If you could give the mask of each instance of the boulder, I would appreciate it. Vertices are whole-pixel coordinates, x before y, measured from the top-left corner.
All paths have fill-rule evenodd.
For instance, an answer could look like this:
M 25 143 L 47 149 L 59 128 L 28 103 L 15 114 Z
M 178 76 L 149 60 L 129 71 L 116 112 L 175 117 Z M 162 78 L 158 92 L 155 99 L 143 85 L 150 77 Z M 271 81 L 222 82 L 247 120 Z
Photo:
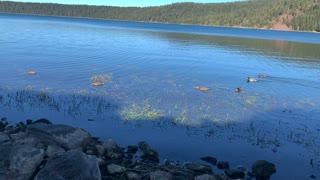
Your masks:
M 227 176 L 232 179 L 244 179 L 245 175 L 244 171 L 237 169 L 226 169 L 224 172 L 226 176 Z
M 150 173 L 150 180 L 172 180 L 173 178 L 172 174 L 169 173 L 164 171 L 158 170 L 155 171 Z
M 101 180 L 101 175 L 100 170 L 98 164 L 97 158 L 94 156 L 87 155 L 80 151 L 76 150 L 70 150 L 61 155 L 56 156 L 49 158 L 43 169 L 40 170 L 34 179 L 37 180 L 58 180 L 56 179 L 62 180 L 66 179 L 71 180 L 76 180 L 80 179 L 85 180 L 85 179 L 96 180 Z
M 103 146 L 104 151 L 104 153 L 105 157 L 113 159 L 120 159 L 124 157 L 124 153 L 123 149 L 116 144 L 116 142 L 111 139 L 106 140 L 108 141 L 103 142 L 102 146 Z M 103 150 L 98 150 L 98 152 L 101 151 L 103 151 Z M 102 152 L 98 153 L 100 154 Z
M 200 175 L 196 176 L 194 180 L 218 180 L 221 179 L 217 177 L 212 175 L 206 174 L 202 174 L 204 175 Z
M 107 166 L 107 170 L 109 174 L 113 175 L 120 174 L 126 172 L 126 168 L 122 166 L 114 164 L 111 164 Z
M 143 141 L 144 142 L 139 142 L 138 145 L 139 148 L 143 153 L 141 157 L 143 160 L 155 163 L 159 163 L 160 161 L 159 157 L 158 152 L 150 148 L 148 144 L 147 143 Z
M 184 165 L 187 166 L 185 167 L 197 173 L 202 173 L 200 174 L 208 173 L 212 173 L 212 169 L 211 167 L 207 165 L 195 164 L 191 163 L 191 164 Z
M 61 155 L 66 152 L 65 151 L 63 148 L 61 148 L 55 146 L 49 145 L 46 150 L 46 156 L 48 156 L 50 158 L 56 155 Z
M 39 123 L 35 123 L 28 126 L 26 131 L 29 136 L 32 136 L 38 138 L 41 142 L 43 144 L 47 146 L 49 145 L 53 145 L 58 147 L 62 147 L 67 150 L 82 148 L 82 149 L 88 145 L 91 140 L 91 138 L 90 134 L 82 129 L 60 124 L 51 124 Z
M 221 161 L 217 163 L 217 168 L 220 169 L 229 169 L 229 163 L 225 161 Z
M 44 153 L 44 149 L 37 149 L 32 146 L 33 145 L 27 144 L 22 144 L 24 145 L 18 144 L 15 145 L 11 144 L 2 144 L 0 147 L 0 179 L 6 179 L 11 180 L 9 179 L 20 180 L 26 180 L 30 179 L 37 168 L 43 160 Z
M 217 165 L 217 159 L 213 157 L 207 156 L 205 157 L 199 158 L 202 160 L 213 165 Z
M 0 143 L 9 142 L 10 140 L 10 139 L 7 134 L 6 134 L 2 132 L 0 132 Z
M 252 170 L 253 176 L 255 176 L 257 180 L 268 179 L 270 179 L 270 176 L 274 173 L 276 172 L 276 168 L 274 164 L 270 162 L 263 160 L 257 160 L 252 166 Z
M 126 175 L 127 179 L 132 180 L 137 180 L 141 179 L 141 176 L 138 174 L 134 172 L 127 172 Z

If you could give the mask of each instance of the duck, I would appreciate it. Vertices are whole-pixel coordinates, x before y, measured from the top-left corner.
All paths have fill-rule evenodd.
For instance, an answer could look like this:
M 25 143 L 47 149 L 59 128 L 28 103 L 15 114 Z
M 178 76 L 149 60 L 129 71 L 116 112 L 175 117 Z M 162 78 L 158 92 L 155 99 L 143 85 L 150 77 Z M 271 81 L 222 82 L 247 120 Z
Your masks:
M 35 75 L 37 73 L 33 70 L 30 70 L 26 73 L 29 75 Z
M 234 89 L 236 93 L 237 92 L 238 93 L 242 91 L 242 88 L 240 87 L 238 87 Z
M 200 89 L 199 90 L 203 92 L 207 92 L 209 89 L 205 87 L 200 87 Z
M 267 76 L 262 74 L 258 74 L 258 77 L 261 78 L 266 78 Z
M 196 86 L 197 87 L 194 87 L 195 90 L 199 90 L 200 91 L 205 92 L 209 90 L 209 88 Z
M 95 81 L 97 82 L 92 82 L 91 85 L 94 86 L 102 86 L 104 83 L 100 81 Z
M 248 77 L 247 80 L 247 82 L 257 82 L 257 79 L 250 77 Z

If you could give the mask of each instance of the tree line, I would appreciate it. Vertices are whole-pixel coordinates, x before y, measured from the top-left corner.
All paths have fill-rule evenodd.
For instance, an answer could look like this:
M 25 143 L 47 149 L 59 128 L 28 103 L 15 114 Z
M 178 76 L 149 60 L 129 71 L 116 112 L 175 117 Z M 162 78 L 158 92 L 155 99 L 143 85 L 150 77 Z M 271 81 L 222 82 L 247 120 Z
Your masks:
M 18 2 L 0 1 L 0 12 L 5 13 L 14 13 L 31 14 L 55 16 L 61 16 L 80 17 L 106 19 L 123 20 L 151 22 L 159 22 L 185 24 L 212 25 L 217 26 L 233 26 L 242 27 L 265 28 L 273 28 L 275 24 L 279 23 L 286 26 L 290 29 L 304 31 L 320 31 L 320 0 L 249 0 L 240 2 L 224 3 L 176 3 L 168 5 L 151 7 L 125 7 L 103 6 L 77 5 L 67 5 L 47 3 L 28 3 Z

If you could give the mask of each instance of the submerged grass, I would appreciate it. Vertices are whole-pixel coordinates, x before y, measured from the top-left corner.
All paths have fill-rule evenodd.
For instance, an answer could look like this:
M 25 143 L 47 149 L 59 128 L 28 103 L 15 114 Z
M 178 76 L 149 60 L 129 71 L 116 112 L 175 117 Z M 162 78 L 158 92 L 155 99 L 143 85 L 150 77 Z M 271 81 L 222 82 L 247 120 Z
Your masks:
M 154 120 L 161 119 L 165 117 L 164 113 L 160 110 L 152 107 L 149 103 L 148 100 L 145 100 L 142 104 L 138 105 L 140 104 L 133 103 L 131 106 L 120 111 L 120 114 L 123 119 L 127 121 L 138 120 Z

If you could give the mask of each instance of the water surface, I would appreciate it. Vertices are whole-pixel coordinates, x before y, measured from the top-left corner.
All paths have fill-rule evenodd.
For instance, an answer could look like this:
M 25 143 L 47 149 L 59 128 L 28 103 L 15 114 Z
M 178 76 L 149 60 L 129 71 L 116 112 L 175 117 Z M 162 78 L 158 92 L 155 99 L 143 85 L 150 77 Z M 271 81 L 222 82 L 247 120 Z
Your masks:
M 255 160 L 266 159 L 276 164 L 278 170 L 273 179 L 306 179 L 311 175 L 320 176 L 319 141 L 320 125 L 320 90 L 320 34 L 312 33 L 245 29 L 232 28 L 132 22 L 15 15 L 0 15 L 0 56 L 1 60 L 0 99 L 1 116 L 6 117 L 13 123 L 27 119 L 47 118 L 53 122 L 79 126 L 102 139 L 111 138 L 123 145 L 135 144 L 143 139 L 160 152 L 160 157 L 182 161 L 199 161 L 200 157 L 210 155 L 222 160 L 229 160 L 232 168 L 241 165 L 249 168 Z M 102 87 L 91 87 L 91 81 L 97 78 L 105 83 Z M 259 82 L 246 83 L 246 77 L 255 77 Z M 195 90 L 196 86 L 209 88 L 208 93 Z M 27 75 L 28 70 L 34 70 L 38 73 L 34 76 Z M 266 74 L 268 78 L 258 79 L 258 73 Z M 234 92 L 235 87 L 242 87 L 243 91 L 239 93 Z M 309 164 L 312 158 L 315 165 Z

